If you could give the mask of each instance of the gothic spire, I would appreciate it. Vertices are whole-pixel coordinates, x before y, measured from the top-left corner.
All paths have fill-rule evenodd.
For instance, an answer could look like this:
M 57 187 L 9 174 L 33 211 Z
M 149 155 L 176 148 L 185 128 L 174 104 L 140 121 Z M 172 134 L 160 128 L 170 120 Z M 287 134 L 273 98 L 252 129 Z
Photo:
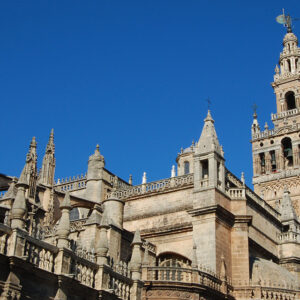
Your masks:
M 25 165 L 24 167 L 19 178 L 18 183 L 21 184 L 29 185 L 29 197 L 34 198 L 35 194 L 36 181 L 37 177 L 37 155 L 36 151 L 37 145 L 35 137 L 33 137 L 30 144 L 28 154 L 27 152 Z
M 285 187 L 281 204 L 281 221 L 297 220 L 297 216 L 292 204 L 292 202 L 289 194 L 290 194 L 286 187 Z
M 54 182 L 55 164 L 56 164 L 55 157 L 54 133 L 54 132 L 53 128 L 51 131 L 43 160 L 42 166 L 39 177 L 39 183 L 46 185 L 48 185 L 53 186 Z
M 198 142 L 198 152 L 201 153 L 205 153 L 214 151 L 220 154 L 221 156 L 221 147 L 218 140 L 214 124 L 214 121 L 211 115 L 211 113 L 209 109 L 207 115 L 207 116 L 204 121 L 204 124 L 200 138 Z

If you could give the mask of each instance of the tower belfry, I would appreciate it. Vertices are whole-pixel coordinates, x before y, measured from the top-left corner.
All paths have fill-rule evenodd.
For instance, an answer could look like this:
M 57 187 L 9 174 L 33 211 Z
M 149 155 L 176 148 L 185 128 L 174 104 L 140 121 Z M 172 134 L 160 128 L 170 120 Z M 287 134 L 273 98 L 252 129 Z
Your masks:
M 284 190 L 285 185 L 289 190 L 293 204 L 298 216 L 300 215 L 300 161 L 299 157 L 300 153 L 300 50 L 297 37 L 292 31 L 290 20 L 287 25 L 287 32 L 284 37 L 283 42 L 283 49 L 280 54 L 279 63 L 275 68 L 274 80 L 272 83 L 276 99 L 276 104 L 277 112 L 271 114 L 271 118 L 274 125 L 274 129 L 269 129 L 267 123 L 264 129 L 260 129 L 256 114 L 255 114 L 252 126 L 252 139 L 253 165 L 253 179 L 254 189 L 256 193 L 266 200 L 273 206 L 279 206 Z

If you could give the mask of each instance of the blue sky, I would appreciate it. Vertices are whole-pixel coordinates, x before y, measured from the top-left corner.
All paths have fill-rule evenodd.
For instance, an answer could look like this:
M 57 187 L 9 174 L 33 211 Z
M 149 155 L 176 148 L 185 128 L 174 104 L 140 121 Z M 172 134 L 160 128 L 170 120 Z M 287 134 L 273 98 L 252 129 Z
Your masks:
M 36 136 L 38 144 L 39 166 L 41 162 L 51 128 L 55 129 L 56 157 L 57 163 L 56 178 L 77 175 L 86 171 L 88 158 L 98 142 L 106 161 L 106 167 L 126 180 L 131 173 L 135 184 L 139 184 L 145 170 L 149 181 L 169 177 L 171 168 L 181 147 L 188 147 L 194 139 L 199 139 L 207 109 L 206 100 L 209 96 L 212 102 L 211 108 L 219 139 L 224 148 L 227 167 L 238 176 L 245 170 L 247 184 L 251 184 L 252 166 L 250 135 L 253 102 L 257 103 L 260 125 L 270 121 L 270 113 L 275 111 L 275 99 L 270 83 L 273 79 L 274 67 L 278 60 L 285 29 L 275 22 L 275 17 L 280 14 L 283 6 L 292 16 L 300 17 L 300 0 L 280 1 L 253 1 L 147 0 L 131 1 L 98 0 L 92 1 L 0 1 L 0 65 L 1 133 L 0 172 L 18 177 L 24 164 L 31 137 Z M 296 36 L 300 34 L 300 22 L 294 24 Z

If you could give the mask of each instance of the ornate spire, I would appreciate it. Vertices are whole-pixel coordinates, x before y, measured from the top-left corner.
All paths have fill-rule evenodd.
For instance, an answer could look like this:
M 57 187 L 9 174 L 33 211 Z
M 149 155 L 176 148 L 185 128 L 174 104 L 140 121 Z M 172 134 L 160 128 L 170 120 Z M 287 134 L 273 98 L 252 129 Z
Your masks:
M 29 185 L 29 195 L 30 199 L 35 197 L 35 193 L 37 176 L 37 156 L 36 149 L 37 145 L 35 137 L 33 137 L 30 144 L 28 154 L 27 152 L 26 158 L 26 162 L 24 167 L 19 178 L 18 183 L 21 184 Z
M 45 153 L 43 160 L 42 167 L 39 176 L 39 183 L 46 185 L 53 186 L 54 182 L 55 164 L 56 164 L 55 157 L 54 133 L 54 131 L 52 128 L 49 138 Z
M 214 121 L 211 115 L 211 113 L 209 109 L 207 115 L 207 116 L 204 121 L 204 125 L 202 131 L 199 141 L 197 145 L 198 151 L 198 153 L 205 153 L 214 151 L 220 154 L 221 156 L 221 147 L 218 140 L 214 124 Z

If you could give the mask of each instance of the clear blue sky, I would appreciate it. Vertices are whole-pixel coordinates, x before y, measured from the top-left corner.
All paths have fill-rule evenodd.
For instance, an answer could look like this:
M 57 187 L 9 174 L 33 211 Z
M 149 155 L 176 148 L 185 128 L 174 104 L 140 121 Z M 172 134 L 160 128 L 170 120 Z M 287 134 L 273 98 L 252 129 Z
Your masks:
M 275 99 L 270 85 L 282 46 L 285 29 L 275 22 L 275 17 L 280 14 L 283 6 L 292 16 L 300 17 L 300 0 L 280 1 L 246 1 L 150 0 L 126 1 L 122 0 L 68 1 L 11 1 L 0 2 L 0 67 L 1 131 L 0 172 L 18 177 L 23 167 L 31 137 L 36 136 L 38 144 L 39 167 L 51 128 L 55 129 L 56 157 L 57 163 L 56 178 L 77 175 L 86 171 L 88 158 L 99 142 L 101 152 L 105 157 L 107 168 L 125 179 L 132 173 L 135 184 L 140 184 L 143 170 L 147 172 L 149 181 L 171 176 L 170 170 L 181 147 L 188 147 L 194 139 L 199 139 L 207 109 L 206 97 L 211 97 L 212 104 L 211 108 L 219 139 L 224 148 L 227 167 L 238 176 L 245 170 L 247 183 L 251 184 L 252 168 L 250 130 L 252 119 L 252 103 L 257 102 L 260 125 L 270 120 L 270 113 L 275 111 Z M 300 22 L 295 24 L 294 32 L 300 37 Z

